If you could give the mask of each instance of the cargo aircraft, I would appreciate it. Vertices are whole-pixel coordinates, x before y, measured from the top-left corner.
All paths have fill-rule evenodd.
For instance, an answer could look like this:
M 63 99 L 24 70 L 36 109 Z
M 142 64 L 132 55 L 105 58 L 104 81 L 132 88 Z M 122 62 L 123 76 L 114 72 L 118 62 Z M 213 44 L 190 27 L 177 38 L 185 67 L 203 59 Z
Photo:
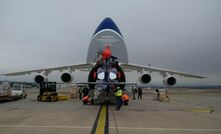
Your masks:
M 87 62 L 84 64 L 69 65 L 65 66 L 41 69 L 26 71 L 10 73 L 0 74 L 6 76 L 10 76 L 30 74 L 35 74 L 34 81 L 39 84 L 47 80 L 48 74 L 52 72 L 57 70 L 61 71 L 61 80 L 65 83 L 69 83 L 73 81 L 73 77 L 72 72 L 77 70 L 82 71 L 88 71 L 88 82 L 76 83 L 79 84 L 86 84 L 89 89 L 89 93 L 92 98 L 94 102 L 100 102 L 108 100 L 113 100 L 114 96 L 113 87 L 119 86 L 124 89 L 124 85 L 131 84 L 126 82 L 125 72 L 137 71 L 140 75 L 138 79 L 141 84 L 147 84 L 151 82 L 151 72 L 159 72 L 162 76 L 164 78 L 163 83 L 167 86 L 174 86 L 177 81 L 176 76 L 195 78 L 201 79 L 206 77 L 193 74 L 176 71 L 158 68 L 150 66 L 146 66 L 133 64 L 129 64 L 127 51 L 123 36 L 117 26 L 110 17 L 106 17 L 100 24 L 95 31 L 92 37 L 89 47 L 87 55 Z

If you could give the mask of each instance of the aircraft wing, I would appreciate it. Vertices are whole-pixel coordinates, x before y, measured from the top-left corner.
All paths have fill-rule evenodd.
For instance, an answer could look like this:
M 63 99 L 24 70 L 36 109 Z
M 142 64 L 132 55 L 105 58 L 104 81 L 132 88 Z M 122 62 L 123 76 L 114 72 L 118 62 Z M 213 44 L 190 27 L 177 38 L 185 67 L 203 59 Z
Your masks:
M 128 64 L 122 63 L 119 65 L 126 71 L 132 71 L 136 70 L 138 72 L 146 71 L 147 72 L 159 72 L 161 75 L 166 76 L 168 74 L 173 75 L 175 74 L 180 76 L 194 78 L 198 78 L 202 79 L 203 78 L 208 78 L 203 76 L 187 73 L 183 72 L 175 71 L 164 69 L 147 66 L 144 66 L 132 64 Z
M 54 67 L 50 68 L 40 69 L 25 71 L 16 72 L 10 73 L 0 74 L 0 75 L 9 76 L 22 75 L 36 73 L 42 73 L 42 72 L 47 75 L 48 74 L 53 71 L 60 71 L 67 70 L 71 71 L 80 70 L 84 71 L 88 70 L 88 71 L 94 66 L 91 64 L 78 64 L 74 65 L 64 66 L 58 67 Z
M 138 83 L 124 82 L 80 82 L 75 84 L 80 85 L 92 84 L 96 85 L 97 84 L 112 85 L 112 84 L 123 85 L 132 85 L 136 86 L 137 84 Z

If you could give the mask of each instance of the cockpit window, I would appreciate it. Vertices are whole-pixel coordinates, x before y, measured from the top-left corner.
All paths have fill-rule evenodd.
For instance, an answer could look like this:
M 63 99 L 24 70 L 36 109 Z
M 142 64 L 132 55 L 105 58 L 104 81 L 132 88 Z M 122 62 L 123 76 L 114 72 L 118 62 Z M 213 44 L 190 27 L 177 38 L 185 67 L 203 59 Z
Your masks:
M 112 72 L 110 72 L 109 77 L 112 81 L 113 80 L 117 78 L 116 74 Z
M 99 73 L 97 77 L 99 78 L 97 79 L 103 80 L 105 76 L 105 74 L 106 73 L 102 72 L 100 73 Z
M 99 69 L 98 67 L 97 74 L 97 78 L 100 80 L 104 80 L 106 76 L 107 77 L 109 78 L 107 79 L 114 80 L 117 78 L 117 69 L 115 68 L 108 69 L 108 73 L 107 71 L 108 74 L 105 74 L 105 68 L 104 70 L 101 66 Z

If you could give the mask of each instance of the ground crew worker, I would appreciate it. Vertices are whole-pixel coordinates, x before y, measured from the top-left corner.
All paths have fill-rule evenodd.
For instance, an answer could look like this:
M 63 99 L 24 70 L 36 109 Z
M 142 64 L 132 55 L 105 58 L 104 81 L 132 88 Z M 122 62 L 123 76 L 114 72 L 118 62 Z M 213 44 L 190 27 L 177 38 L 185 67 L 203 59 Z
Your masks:
M 122 97 L 122 102 L 123 100 L 124 105 L 128 105 L 129 98 L 127 94 L 125 92 Z
M 122 103 L 122 89 L 121 91 L 120 87 L 117 87 L 115 91 L 115 95 L 117 103 L 117 107 L 116 110 L 120 110 Z
M 166 101 L 169 101 L 169 97 L 168 94 L 167 89 L 165 89 L 166 99 Z
M 82 100 L 83 100 L 84 105 L 88 104 L 90 101 L 90 96 L 88 95 L 86 96 L 84 96 Z
M 88 95 L 89 91 L 90 90 L 86 87 L 84 87 L 82 91 L 84 97 Z
M 157 97 L 156 97 L 158 101 L 160 97 L 160 94 L 158 89 L 157 89 L 155 89 L 156 94 L 157 92 Z
M 167 98 L 169 98 L 168 94 L 167 89 L 165 89 L 165 93 Z
M 82 87 L 80 87 L 78 91 L 79 95 L 79 100 L 83 99 L 82 98 Z
M 142 94 L 142 88 L 139 87 L 138 90 L 138 95 L 137 99 L 141 99 L 142 101 L 142 96 L 143 92 Z
M 132 86 L 132 90 L 133 98 L 131 99 L 135 100 L 136 98 L 135 99 L 135 95 L 137 91 L 137 89 L 133 87 Z

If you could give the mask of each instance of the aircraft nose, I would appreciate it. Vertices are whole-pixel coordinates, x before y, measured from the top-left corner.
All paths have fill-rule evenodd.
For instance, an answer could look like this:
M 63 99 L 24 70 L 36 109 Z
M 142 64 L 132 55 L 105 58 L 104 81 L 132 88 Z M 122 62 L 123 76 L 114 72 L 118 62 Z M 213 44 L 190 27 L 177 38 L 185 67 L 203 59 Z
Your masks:
M 97 28 L 94 33 L 93 36 L 97 33 L 101 31 L 102 30 L 106 29 L 110 29 L 116 32 L 122 36 L 122 35 L 119 29 L 112 19 L 108 17 L 104 19 Z

